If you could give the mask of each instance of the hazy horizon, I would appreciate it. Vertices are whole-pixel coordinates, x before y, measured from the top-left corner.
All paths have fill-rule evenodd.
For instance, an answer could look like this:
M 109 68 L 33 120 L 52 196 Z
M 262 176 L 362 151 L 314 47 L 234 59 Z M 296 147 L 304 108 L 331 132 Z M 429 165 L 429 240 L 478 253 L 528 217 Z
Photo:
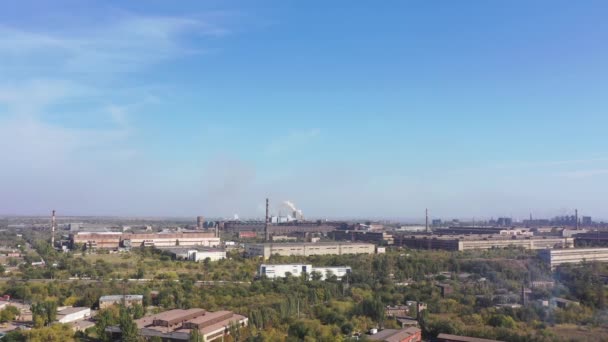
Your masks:
M 422 218 L 427 207 L 432 217 L 451 218 L 549 218 L 578 212 L 598 220 L 608 217 L 604 197 L 608 190 L 608 46 L 608 3 L 599 1 L 419 2 L 354 3 L 313 1 L 304 3 L 269 1 L 262 5 L 241 1 L 181 1 L 178 9 L 172 2 L 66 1 L 23 1 L 0 4 L 0 215 L 45 215 L 55 208 L 60 215 L 190 217 L 198 215 L 222 217 L 263 217 L 266 196 L 275 204 L 291 199 L 309 217 Z

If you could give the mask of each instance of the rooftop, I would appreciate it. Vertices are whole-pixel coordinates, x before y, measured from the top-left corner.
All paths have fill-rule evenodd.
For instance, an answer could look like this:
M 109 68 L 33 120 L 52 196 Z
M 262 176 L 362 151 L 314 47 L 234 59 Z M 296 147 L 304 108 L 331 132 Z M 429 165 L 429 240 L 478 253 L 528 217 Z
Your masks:
M 442 333 L 437 336 L 438 339 L 453 341 L 466 342 L 502 342 L 504 341 L 490 339 L 476 338 L 477 337 L 461 336 L 457 335 L 445 334 Z
M 172 324 L 179 321 L 192 319 L 199 316 L 203 315 L 207 312 L 202 309 L 192 308 L 194 309 L 181 310 L 183 309 L 177 309 L 163 312 L 156 315 L 152 317 L 154 321 L 159 320 L 168 322 Z
M 80 312 L 89 310 L 90 312 L 90 308 L 86 307 L 71 307 L 61 310 L 57 311 L 57 315 L 67 315 Z

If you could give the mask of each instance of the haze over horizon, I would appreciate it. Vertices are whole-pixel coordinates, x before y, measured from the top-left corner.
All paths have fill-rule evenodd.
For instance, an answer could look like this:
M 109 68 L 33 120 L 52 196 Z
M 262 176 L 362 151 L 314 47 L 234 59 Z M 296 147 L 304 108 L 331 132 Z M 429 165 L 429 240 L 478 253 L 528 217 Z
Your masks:
M 608 190 L 608 45 L 608 3 L 599 1 L 419 2 L 385 2 L 381 3 L 268 1 L 263 6 L 241 1 L 182 1 L 178 9 L 165 1 L 136 2 L 63 0 L 44 3 L 37 1 L 7 2 L 0 7 L 0 215 L 46 215 L 53 208 L 61 215 L 188 217 L 263 216 L 265 197 L 277 202 L 291 200 L 310 217 L 420 218 L 428 207 L 435 218 L 548 217 L 578 213 L 608 219 L 604 198 Z

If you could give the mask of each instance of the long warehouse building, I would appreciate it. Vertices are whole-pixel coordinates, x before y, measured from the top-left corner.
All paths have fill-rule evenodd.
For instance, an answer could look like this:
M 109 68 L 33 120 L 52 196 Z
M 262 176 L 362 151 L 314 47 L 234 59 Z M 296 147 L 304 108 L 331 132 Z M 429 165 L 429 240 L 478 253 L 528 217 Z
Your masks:
M 573 246 L 573 238 L 549 237 L 536 237 L 514 238 L 508 238 L 496 236 L 443 236 L 429 235 L 407 236 L 394 236 L 395 245 L 416 249 L 433 249 L 455 251 L 460 251 L 476 249 L 486 249 L 516 247 L 532 250 L 540 249 L 561 248 L 568 248 Z
M 360 254 L 374 254 L 376 250 L 375 244 L 363 243 L 347 243 L 320 242 L 316 243 L 271 243 L 249 244 L 245 244 L 245 251 L 248 256 L 260 256 L 267 260 L 271 255 L 289 256 L 301 256 L 324 255 Z
M 562 249 L 542 250 L 539 254 L 540 258 L 548 264 L 553 269 L 558 266 L 564 264 L 579 264 L 583 262 L 608 262 L 608 248 L 572 248 L 570 249 Z
M 80 232 L 71 234 L 70 237 L 72 247 L 79 245 L 84 245 L 88 248 L 117 249 L 122 246 L 126 248 L 143 246 L 146 247 L 161 247 L 184 246 L 193 246 L 216 247 L 220 246 L 220 238 L 215 236 L 215 233 L 211 232 L 184 231 L 180 232 L 141 233 L 96 232 Z

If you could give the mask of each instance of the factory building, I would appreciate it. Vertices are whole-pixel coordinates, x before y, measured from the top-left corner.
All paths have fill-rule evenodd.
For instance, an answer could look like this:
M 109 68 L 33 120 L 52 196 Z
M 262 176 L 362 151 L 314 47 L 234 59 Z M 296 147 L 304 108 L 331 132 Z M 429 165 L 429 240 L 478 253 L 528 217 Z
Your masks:
M 160 313 L 152 316 L 148 316 L 135 320 L 136 325 L 139 330 L 139 335 L 147 339 L 154 337 L 158 337 L 164 341 L 170 342 L 189 341 L 191 331 L 195 329 L 199 332 L 202 341 L 223 341 L 230 332 L 232 326 L 239 328 L 248 326 L 248 318 L 244 316 L 236 314 L 230 311 L 222 311 L 212 312 L 201 309 L 176 309 Z M 106 328 L 106 332 L 111 334 L 112 340 L 120 338 L 121 334 L 120 326 L 111 326 Z
M 217 247 L 221 244 L 220 237 L 216 237 L 214 232 L 184 231 L 180 232 L 141 233 L 96 232 L 80 232 L 71 234 L 70 238 L 72 246 L 79 245 L 84 245 L 88 248 L 116 249 L 120 247 L 130 248 L 133 247 L 160 247 L 183 246 L 194 246 Z
M 574 235 L 575 239 L 576 245 L 582 247 L 590 246 L 599 247 L 608 247 L 608 231 L 600 231 L 586 232 L 579 230 L 582 233 Z
M 249 244 L 245 244 L 245 251 L 248 256 L 260 256 L 267 260 L 271 255 L 292 256 L 332 255 L 353 254 L 375 254 L 375 245 L 366 243 L 346 243 L 320 242 L 318 243 L 271 243 Z
M 549 265 L 552 269 L 563 264 L 578 264 L 584 262 L 608 262 L 608 248 L 573 248 L 569 249 L 561 249 L 543 250 L 539 252 L 539 257 Z
M 394 244 L 394 239 L 392 235 L 388 233 L 384 232 L 363 231 L 359 231 L 351 230 L 353 231 L 343 230 L 338 230 L 328 233 L 329 237 L 337 241 L 357 241 L 373 243 L 381 245 L 390 245 Z
M 529 229 L 525 228 L 517 228 L 485 227 L 454 226 L 454 227 L 436 229 L 432 232 L 438 235 L 493 235 L 516 236 L 532 236 L 533 234 Z
M 314 273 L 321 275 L 321 280 L 325 280 L 328 276 L 334 275 L 339 279 L 351 273 L 351 267 L 347 266 L 318 267 L 314 267 L 310 264 L 277 264 L 273 265 L 269 264 L 261 264 L 259 271 L 259 275 L 272 279 L 286 277 L 288 273 L 295 277 L 299 277 L 305 274 L 309 277 Z
M 435 249 L 453 251 L 460 251 L 476 249 L 486 249 L 516 247 L 533 250 L 537 249 L 560 248 L 568 248 L 573 246 L 573 239 L 569 238 L 553 237 L 524 237 L 520 238 L 510 237 L 502 237 L 494 235 L 486 236 L 442 236 L 432 235 L 404 236 L 402 235 L 395 238 L 396 245 L 415 249 Z
M 335 230 L 337 225 L 317 222 L 286 222 L 288 223 L 273 224 L 268 226 L 269 234 L 286 234 L 298 232 L 319 233 L 326 233 Z M 227 221 L 219 223 L 220 230 L 227 232 L 237 233 L 242 232 L 257 232 L 261 233 L 264 232 L 265 226 L 265 221 Z

